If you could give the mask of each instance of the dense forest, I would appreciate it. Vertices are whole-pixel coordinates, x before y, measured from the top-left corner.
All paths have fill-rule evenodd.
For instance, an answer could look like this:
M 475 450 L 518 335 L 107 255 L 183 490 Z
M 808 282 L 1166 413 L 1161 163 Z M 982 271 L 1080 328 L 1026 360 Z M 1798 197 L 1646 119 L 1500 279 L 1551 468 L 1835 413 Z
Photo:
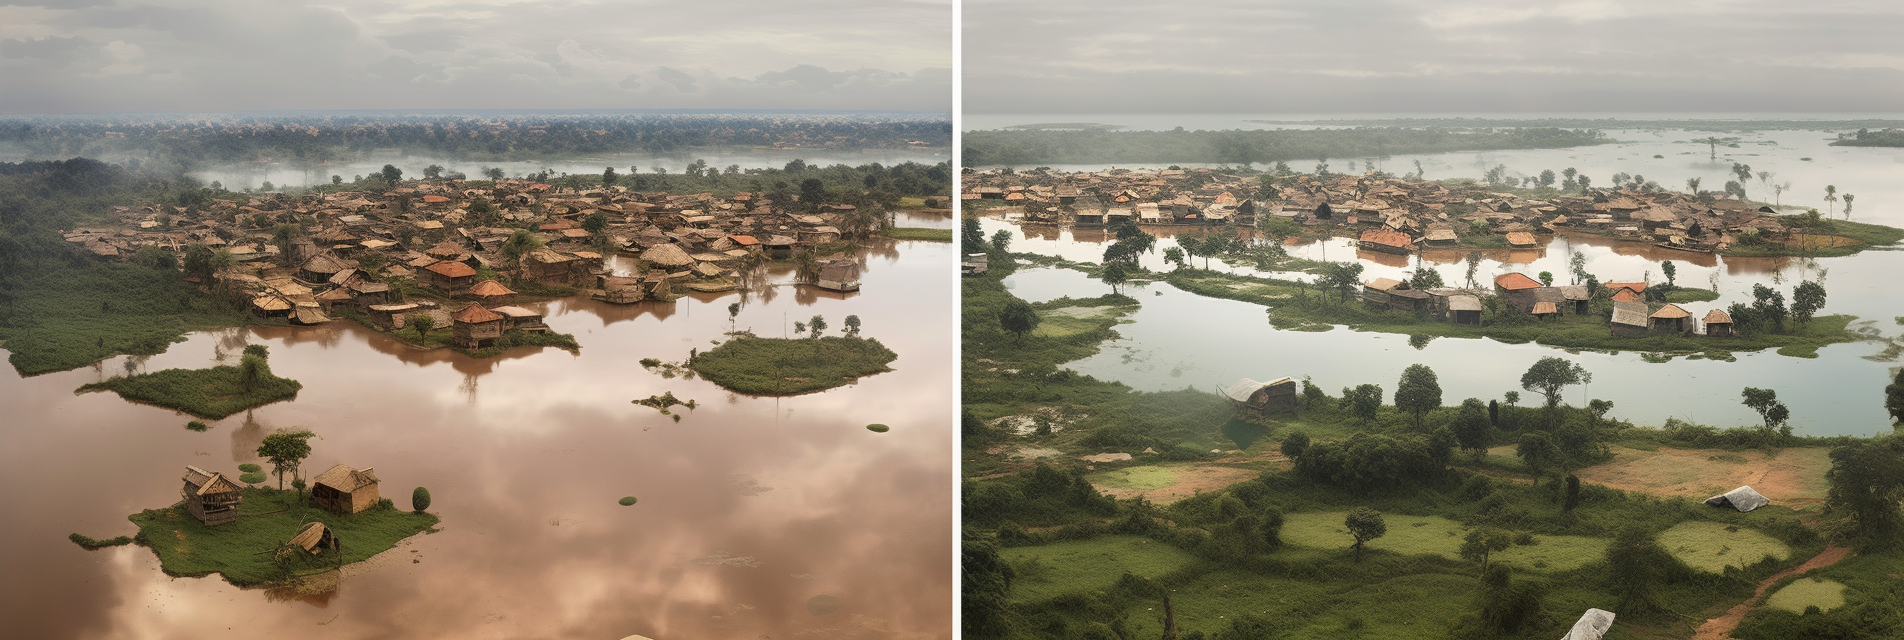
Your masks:
M 1078 130 L 995 130 L 966 132 L 963 138 L 963 166 L 1026 166 L 1050 164 L 1163 163 L 1210 163 L 1243 164 L 1308 159 L 1380 157 L 1397 154 L 1506 149 L 1561 148 L 1611 142 L 1598 129 L 1530 128 L 1490 129 L 1366 127 L 1324 130 L 1120 131 L 1100 129 Z
M 232 162 L 271 161 L 314 164 L 362 158 L 377 150 L 468 160 L 516 160 L 587 154 L 674 152 L 713 147 L 768 147 L 849 150 L 951 146 L 951 119 L 930 114 L 692 113 L 376 115 L 347 114 L 118 117 L 23 117 L 0 119 L 0 152 L 31 160 L 79 156 L 159 162 L 182 171 Z

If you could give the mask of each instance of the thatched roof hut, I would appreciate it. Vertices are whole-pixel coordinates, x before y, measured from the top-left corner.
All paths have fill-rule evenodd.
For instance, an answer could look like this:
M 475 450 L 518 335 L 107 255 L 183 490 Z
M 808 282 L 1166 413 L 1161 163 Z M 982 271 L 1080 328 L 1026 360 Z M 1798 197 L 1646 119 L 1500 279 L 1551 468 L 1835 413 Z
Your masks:
M 215 525 L 236 521 L 238 507 L 242 500 L 241 487 L 218 472 L 209 472 L 189 464 L 183 478 L 184 484 L 181 492 L 190 513 L 206 525 Z
M 485 304 L 498 304 L 513 299 L 517 292 L 494 280 L 483 280 L 470 287 L 467 294 L 480 300 Z
M 654 245 L 642 253 L 639 258 L 647 263 L 673 268 L 689 267 L 695 263 L 694 259 L 684 250 L 672 243 Z
M 1733 332 L 1733 321 L 1725 311 L 1715 308 L 1704 317 L 1703 323 L 1707 326 L 1707 336 L 1731 336 Z
M 313 479 L 311 493 L 313 504 L 336 513 L 347 515 L 357 513 L 374 506 L 380 498 L 378 490 L 379 481 L 372 468 L 358 469 L 339 463 Z
M 313 555 L 319 554 L 321 549 L 338 549 L 338 541 L 331 529 L 321 522 L 312 522 L 305 525 L 299 533 L 291 539 L 291 543 L 298 546 Z

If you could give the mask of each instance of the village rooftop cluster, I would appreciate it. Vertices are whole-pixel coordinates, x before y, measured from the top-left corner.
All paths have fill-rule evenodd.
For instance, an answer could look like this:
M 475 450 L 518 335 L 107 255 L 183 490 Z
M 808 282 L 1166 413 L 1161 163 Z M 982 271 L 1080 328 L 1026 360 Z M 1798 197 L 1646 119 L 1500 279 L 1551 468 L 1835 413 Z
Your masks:
M 195 244 L 215 249 L 222 257 L 209 285 L 242 294 L 255 314 L 307 325 L 329 322 L 341 306 L 385 329 L 399 329 L 415 314 L 431 315 L 436 327 L 453 326 L 459 347 L 484 348 L 507 329 L 545 330 L 540 313 L 515 305 L 519 292 L 486 274 L 505 274 L 547 296 L 582 292 L 598 300 L 619 304 L 676 299 L 679 288 L 712 293 L 737 289 L 740 273 L 767 260 L 799 258 L 811 285 L 847 293 L 859 289 L 859 263 L 848 257 L 817 258 L 817 249 L 877 229 L 880 213 L 844 204 L 822 204 L 809 213 L 794 212 L 746 191 L 723 199 L 709 194 L 636 193 L 620 186 L 578 191 L 520 179 L 493 182 L 469 183 L 454 180 L 393 182 L 384 190 L 352 190 L 302 194 L 262 193 L 240 198 L 212 198 L 202 207 L 161 204 L 113 207 L 118 224 L 109 228 L 78 228 L 65 233 L 66 240 L 104 259 L 136 259 L 143 251 L 182 256 Z M 634 272 L 612 270 L 610 256 L 635 257 Z
M 1025 222 L 1090 227 L 1113 225 L 1125 219 L 1144 224 L 1263 226 L 1269 220 L 1282 219 L 1302 226 L 1304 234 L 1338 234 L 1356 237 L 1364 249 L 1407 255 L 1422 247 L 1535 247 L 1544 243 L 1536 236 L 1566 232 L 1656 243 L 1663 248 L 1709 253 L 1744 245 L 1782 245 L 1792 240 L 1792 230 L 1768 207 L 1708 191 L 1697 195 L 1658 190 L 1581 188 L 1578 194 L 1541 198 L 1493 191 L 1484 183 L 1448 183 L 1407 179 L 1383 174 L 1349 175 L 1240 176 L 1209 169 L 1121 170 L 1078 173 L 1050 172 L 967 172 L 962 197 L 969 203 L 1006 207 L 1001 213 L 1021 214 Z

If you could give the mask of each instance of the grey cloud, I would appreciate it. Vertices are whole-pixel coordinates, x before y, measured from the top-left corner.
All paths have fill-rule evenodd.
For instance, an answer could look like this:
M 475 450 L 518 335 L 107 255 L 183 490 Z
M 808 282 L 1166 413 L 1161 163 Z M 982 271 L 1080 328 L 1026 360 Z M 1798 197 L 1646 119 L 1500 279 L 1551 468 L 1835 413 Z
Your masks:
M 697 87 L 697 78 L 685 72 L 669 67 L 661 67 L 655 70 L 657 77 L 663 82 L 684 93 L 696 91 Z
M 1904 50 L 1893 35 L 1904 29 L 1904 7 L 1894 3 L 1826 2 L 1797 6 L 1771 0 L 1751 0 L 1718 6 L 1626 0 L 1556 4 L 1476 0 L 1347 3 L 1214 0 L 1185 11 L 1130 1 L 1027 3 L 977 0 L 964 4 L 965 110 L 973 112 L 1316 112 L 1503 111 L 1629 111 L 1904 110 Z
M 0 57 L 34 59 L 60 66 L 69 64 L 80 57 L 81 52 L 91 47 L 92 43 L 84 38 L 76 37 L 50 37 L 46 38 L 21 40 L 11 39 L 0 41 Z

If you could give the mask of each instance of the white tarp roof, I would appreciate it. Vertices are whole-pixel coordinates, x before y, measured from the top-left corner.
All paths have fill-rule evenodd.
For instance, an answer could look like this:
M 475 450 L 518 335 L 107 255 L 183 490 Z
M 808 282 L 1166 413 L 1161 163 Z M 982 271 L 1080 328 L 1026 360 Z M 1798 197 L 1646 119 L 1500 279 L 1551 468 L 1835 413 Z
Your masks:
M 1771 503 L 1769 499 L 1748 486 L 1742 486 L 1723 494 L 1706 499 L 1705 504 L 1712 506 L 1731 506 L 1742 512 L 1748 512 Z
M 1595 608 L 1589 608 L 1560 640 L 1601 640 L 1615 620 L 1615 613 Z

